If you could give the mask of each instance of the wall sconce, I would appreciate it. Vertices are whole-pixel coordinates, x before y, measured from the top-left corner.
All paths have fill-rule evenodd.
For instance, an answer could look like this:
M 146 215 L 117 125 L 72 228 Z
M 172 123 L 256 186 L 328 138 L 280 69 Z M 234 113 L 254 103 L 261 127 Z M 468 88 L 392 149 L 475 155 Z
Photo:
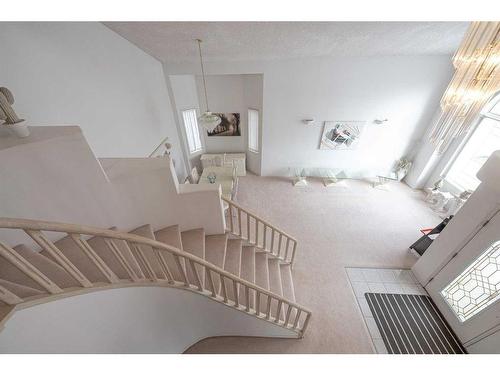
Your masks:
M 388 122 L 388 121 L 387 117 L 386 119 L 376 119 L 372 122 L 378 125 L 380 125 L 384 123 L 384 122 Z
M 302 122 L 307 125 L 314 125 L 315 122 L 314 119 L 303 119 Z

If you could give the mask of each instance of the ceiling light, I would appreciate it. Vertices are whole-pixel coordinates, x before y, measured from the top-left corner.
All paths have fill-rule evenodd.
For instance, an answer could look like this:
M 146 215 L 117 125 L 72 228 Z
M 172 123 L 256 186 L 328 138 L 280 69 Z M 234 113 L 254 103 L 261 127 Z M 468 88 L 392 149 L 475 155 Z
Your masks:
M 198 45 L 200 60 L 201 69 L 203 81 L 204 93 L 205 97 L 206 111 L 201 114 L 198 118 L 199 124 L 204 127 L 207 131 L 212 132 L 221 122 L 221 118 L 217 115 L 209 111 L 208 98 L 206 86 L 206 82 L 203 61 L 201 49 L 201 44 L 202 40 L 196 39 Z
M 433 144 L 439 147 L 439 151 L 443 152 L 454 139 L 468 132 L 475 124 L 474 120 L 488 101 L 500 88 L 500 22 L 473 22 L 469 28 L 460 46 L 453 59 L 453 64 L 456 71 L 441 100 L 442 113 L 431 133 L 431 140 Z

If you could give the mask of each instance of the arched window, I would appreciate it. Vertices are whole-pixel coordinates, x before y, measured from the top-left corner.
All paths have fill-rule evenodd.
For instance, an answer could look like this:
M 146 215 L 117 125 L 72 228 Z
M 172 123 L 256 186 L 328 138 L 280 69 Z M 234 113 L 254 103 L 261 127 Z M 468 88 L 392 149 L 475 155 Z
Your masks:
M 477 125 L 470 135 L 465 141 L 453 161 L 446 175 L 446 181 L 451 184 L 460 191 L 469 190 L 475 190 L 480 182 L 475 175 L 489 157 L 495 150 L 500 150 L 500 94 L 497 93 L 488 103 L 484 108 L 481 114 Z

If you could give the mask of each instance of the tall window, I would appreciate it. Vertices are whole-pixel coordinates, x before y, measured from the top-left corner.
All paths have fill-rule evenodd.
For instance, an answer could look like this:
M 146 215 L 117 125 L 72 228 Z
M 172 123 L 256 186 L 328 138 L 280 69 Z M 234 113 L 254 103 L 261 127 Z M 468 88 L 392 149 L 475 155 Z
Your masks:
M 201 151 L 202 149 L 201 141 L 198 126 L 196 113 L 196 109 L 191 109 L 182 111 L 182 113 L 187 140 L 189 151 L 192 154 Z
M 492 102 L 488 104 L 481 116 L 477 126 L 453 162 L 446 176 L 446 180 L 460 190 L 475 190 L 480 183 L 476 176 L 478 171 L 493 152 L 500 149 L 500 95 L 497 95 Z
M 248 148 L 250 151 L 258 153 L 259 151 L 259 112 L 254 109 L 249 109 L 248 112 Z

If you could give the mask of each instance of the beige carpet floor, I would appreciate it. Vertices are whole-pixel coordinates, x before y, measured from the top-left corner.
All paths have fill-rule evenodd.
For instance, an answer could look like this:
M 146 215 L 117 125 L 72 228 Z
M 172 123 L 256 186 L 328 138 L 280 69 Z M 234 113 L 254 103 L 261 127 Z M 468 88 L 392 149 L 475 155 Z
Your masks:
M 311 309 L 313 314 L 308 330 L 302 340 L 237 337 L 221 337 L 204 339 L 188 349 L 186 353 L 373 353 L 371 341 L 347 278 L 345 267 L 410 268 L 418 259 L 408 251 L 408 246 L 420 236 L 419 229 L 434 226 L 442 220 L 422 201 L 422 192 L 412 190 L 403 183 L 391 182 L 386 190 L 371 187 L 366 181 L 347 180 L 347 187 L 324 187 L 320 180 L 310 182 L 308 187 L 292 187 L 290 180 L 273 177 L 259 177 L 251 175 L 240 179 L 237 202 L 255 212 L 297 238 L 299 242 L 293 274 L 297 302 Z

